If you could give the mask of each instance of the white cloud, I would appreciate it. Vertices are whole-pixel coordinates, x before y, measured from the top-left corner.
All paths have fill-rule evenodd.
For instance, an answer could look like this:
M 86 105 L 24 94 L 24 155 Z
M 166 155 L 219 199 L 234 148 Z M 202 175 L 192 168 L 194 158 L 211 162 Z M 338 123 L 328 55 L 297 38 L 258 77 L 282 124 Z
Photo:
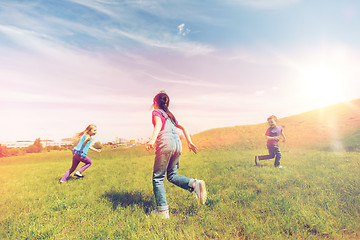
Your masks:
M 257 95 L 264 95 L 265 91 L 261 90 L 257 91 L 254 93 Z
M 279 8 L 284 7 L 295 4 L 299 3 L 302 0 L 227 0 L 229 3 L 234 4 L 239 4 L 252 7 L 255 8 L 267 8 L 265 9 L 274 8 Z
M 174 78 L 176 79 L 171 79 L 164 77 L 158 77 L 150 74 L 146 74 L 150 77 L 158 81 L 168 83 L 172 83 L 184 85 L 197 86 L 201 87 L 214 88 L 223 88 L 223 89 L 231 87 L 231 86 L 223 84 L 216 84 L 199 80 L 189 79 L 182 79 Z
M 33 104 L 37 103 L 58 104 L 62 105 L 69 104 L 82 104 L 86 105 L 91 104 L 105 105 L 108 104 L 120 106 L 124 105 L 129 106 L 129 105 L 133 106 L 146 104 L 149 100 L 148 98 L 140 96 L 139 97 L 133 96 L 127 96 L 114 94 L 104 93 L 99 93 L 90 97 L 86 95 L 79 95 L 75 97 L 77 98 L 61 95 L 54 95 L 54 93 L 50 92 L 49 93 L 43 92 L 41 94 L 37 93 L 32 93 L 26 92 L 26 88 L 18 91 L 6 89 L 2 90 L 1 88 L 0 102 L 6 103 L 7 102 L 16 102 L 20 103 L 24 102 Z
M 185 29 L 185 24 L 183 23 L 179 25 L 178 28 L 178 34 L 184 36 L 185 36 L 190 33 L 190 29 L 186 28 Z
M 125 37 L 142 44 L 148 46 L 167 49 L 171 50 L 188 55 L 205 55 L 213 52 L 216 50 L 212 47 L 204 44 L 193 42 L 181 41 L 173 36 L 168 34 L 163 34 L 163 37 L 153 38 L 146 36 L 146 33 L 138 33 L 127 32 L 120 29 L 112 29 L 111 32 L 115 33 L 121 36 Z
M 111 17 L 117 18 L 122 15 L 116 14 L 112 9 L 111 11 L 111 7 L 114 7 L 116 6 L 114 2 L 110 1 L 106 1 L 104 0 L 100 1 L 96 1 L 78 0 L 68 0 L 75 3 L 80 4 L 87 7 L 99 12 L 107 15 Z M 107 6 L 108 5 L 110 6 L 108 9 Z
M 178 33 L 181 34 L 183 32 L 185 24 L 183 23 L 184 24 L 180 24 L 178 27 Z
M 165 23 L 160 25 L 149 22 L 144 26 L 144 19 L 139 18 L 136 13 L 137 9 L 142 9 L 143 4 L 139 2 L 133 3 L 126 3 L 131 5 L 125 9 L 124 4 L 112 1 L 94 1 L 72 0 L 71 2 L 82 5 L 98 12 L 100 21 L 92 22 L 95 17 L 91 18 L 91 12 L 87 11 L 83 11 L 84 16 L 89 15 L 89 22 L 75 21 L 69 16 L 60 17 L 52 14 L 47 15 L 36 8 L 36 4 L 28 5 L 21 5 L 21 12 L 13 5 L 8 4 L 6 13 L 5 18 L 10 21 L 1 24 L 0 31 L 12 39 L 13 42 L 23 47 L 35 50 L 41 52 L 45 50 L 41 47 L 42 43 L 47 40 L 48 44 L 61 44 L 69 47 L 74 46 L 78 48 L 85 45 L 77 46 L 78 37 L 84 38 L 85 42 L 89 40 L 101 43 L 106 47 L 118 49 L 122 51 L 127 51 L 123 44 L 132 41 L 147 47 L 162 48 L 166 49 L 187 55 L 197 55 L 207 54 L 213 52 L 214 48 L 208 45 L 179 38 L 179 36 L 185 36 L 190 33 L 190 29 L 180 25 L 178 34 L 174 34 L 171 28 Z M 160 5 L 152 3 L 157 10 Z M 152 12 L 151 8 L 142 10 Z M 101 15 L 105 14 L 108 18 Z

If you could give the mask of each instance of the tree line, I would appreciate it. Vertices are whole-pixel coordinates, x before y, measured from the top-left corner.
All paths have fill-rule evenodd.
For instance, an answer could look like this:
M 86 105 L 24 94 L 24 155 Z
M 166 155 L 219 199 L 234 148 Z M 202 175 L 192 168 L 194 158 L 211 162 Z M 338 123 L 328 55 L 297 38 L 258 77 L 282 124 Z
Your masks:
M 74 146 L 70 144 L 61 146 L 49 146 L 43 147 L 42 142 L 41 144 L 40 138 L 37 138 L 32 145 L 31 145 L 27 147 L 9 148 L 0 144 L 0 158 L 2 157 L 6 157 L 24 155 L 27 153 L 39 153 L 45 151 L 62 150 L 66 150 L 70 149 L 70 151 L 73 147 Z M 96 142 L 93 147 L 98 149 L 102 149 L 102 145 L 100 142 Z

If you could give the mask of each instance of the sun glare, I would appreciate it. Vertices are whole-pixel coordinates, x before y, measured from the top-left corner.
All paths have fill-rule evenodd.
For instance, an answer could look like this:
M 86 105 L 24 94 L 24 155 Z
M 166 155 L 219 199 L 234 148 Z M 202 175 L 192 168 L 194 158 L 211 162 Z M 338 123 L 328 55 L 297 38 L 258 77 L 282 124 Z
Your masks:
M 304 85 L 304 90 L 308 100 L 316 107 L 322 107 L 333 104 L 343 101 L 344 98 L 342 94 L 342 86 L 343 82 L 339 73 L 336 69 L 325 66 L 319 66 L 308 70 L 305 74 Z

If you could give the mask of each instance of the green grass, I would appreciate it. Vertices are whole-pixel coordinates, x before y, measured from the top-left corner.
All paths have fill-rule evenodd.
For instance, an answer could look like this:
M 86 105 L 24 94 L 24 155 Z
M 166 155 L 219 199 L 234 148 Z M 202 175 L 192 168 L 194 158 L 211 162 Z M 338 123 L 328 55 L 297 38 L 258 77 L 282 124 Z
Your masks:
M 347 136 L 344 137 L 342 141 L 344 149 L 345 149 L 349 151 L 355 151 L 360 152 L 360 129 L 352 133 Z
M 254 150 L 244 150 L 233 148 L 200 151 L 198 155 L 184 154 L 181 161 L 180 174 L 207 181 L 208 199 L 206 205 L 199 205 L 193 195 L 165 181 L 165 186 L 170 207 L 170 220 L 161 220 L 150 216 L 150 211 L 156 208 L 152 190 L 152 171 L 154 152 L 150 153 L 138 148 L 106 151 L 100 154 L 90 153 L 93 164 L 85 173 L 83 179 L 69 178 L 67 182 L 60 185 L 58 181 L 71 165 L 71 152 L 52 152 L 0 159 L 0 239 L 290 239 L 358 239 L 360 235 L 360 180 L 359 175 L 360 153 L 338 153 L 310 150 L 295 150 L 283 152 L 282 169 L 273 168 L 273 160 L 261 161 L 260 166 L 254 166 L 253 156 L 257 153 L 266 153 L 266 149 Z

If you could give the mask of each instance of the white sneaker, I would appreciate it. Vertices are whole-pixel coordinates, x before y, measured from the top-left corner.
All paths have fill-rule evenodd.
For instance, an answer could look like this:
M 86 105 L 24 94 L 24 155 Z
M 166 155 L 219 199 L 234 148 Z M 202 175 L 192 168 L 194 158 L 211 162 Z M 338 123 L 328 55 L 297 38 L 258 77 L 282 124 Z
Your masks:
M 82 178 L 83 176 L 78 170 L 74 175 L 78 177 Z
M 60 180 L 60 184 L 65 182 L 66 181 Z
M 166 210 L 160 211 L 157 209 L 154 210 L 150 213 L 154 216 L 161 217 L 163 219 L 167 219 L 171 218 L 169 216 L 169 210 Z
M 197 199 L 198 197 L 199 199 L 201 204 L 205 204 L 207 196 L 205 181 L 201 180 L 196 180 L 195 178 L 195 184 L 194 193 Z

